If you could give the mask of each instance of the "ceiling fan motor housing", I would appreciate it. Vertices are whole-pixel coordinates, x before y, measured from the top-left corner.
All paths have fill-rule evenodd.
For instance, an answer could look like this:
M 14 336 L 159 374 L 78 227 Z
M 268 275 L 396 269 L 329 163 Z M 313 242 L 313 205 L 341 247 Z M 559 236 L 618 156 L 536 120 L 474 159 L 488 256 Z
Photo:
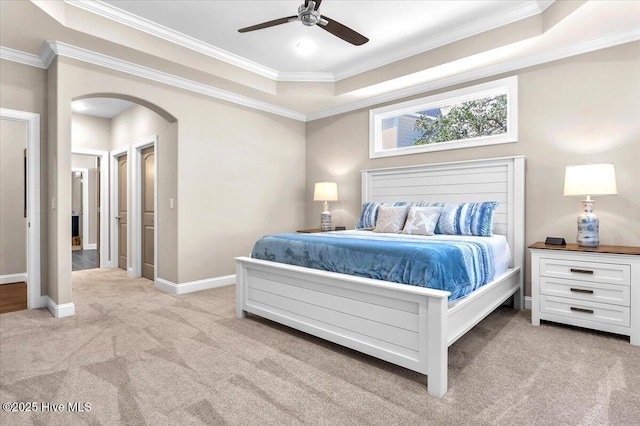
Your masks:
M 303 5 L 299 6 L 298 13 L 299 18 L 302 23 L 306 26 L 313 26 L 319 23 L 321 23 L 322 19 L 319 12 L 315 10 L 315 2 L 310 1 L 307 6 Z

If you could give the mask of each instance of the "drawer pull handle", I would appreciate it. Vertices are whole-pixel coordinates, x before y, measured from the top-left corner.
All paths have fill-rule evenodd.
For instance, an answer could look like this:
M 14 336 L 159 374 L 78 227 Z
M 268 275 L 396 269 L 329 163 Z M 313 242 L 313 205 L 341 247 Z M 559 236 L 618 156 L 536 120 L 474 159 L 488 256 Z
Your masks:
M 589 270 L 581 269 L 571 268 L 570 270 L 571 272 L 587 274 L 593 274 L 594 272 L 593 270 Z
M 573 292 L 589 294 L 593 294 L 595 292 L 592 290 L 576 288 L 570 288 L 570 291 Z
M 571 307 L 570 310 L 573 311 L 581 312 L 586 313 L 593 314 L 594 312 L 593 310 L 589 309 L 580 308 L 576 307 Z

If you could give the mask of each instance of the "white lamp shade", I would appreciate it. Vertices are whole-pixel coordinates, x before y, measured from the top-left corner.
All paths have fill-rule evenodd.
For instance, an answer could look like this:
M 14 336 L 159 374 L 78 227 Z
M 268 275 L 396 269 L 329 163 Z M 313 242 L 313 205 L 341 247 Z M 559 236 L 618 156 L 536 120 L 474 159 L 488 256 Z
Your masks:
M 612 195 L 617 194 L 617 189 L 614 166 L 613 164 L 588 164 L 590 165 L 567 166 L 565 174 L 564 192 L 563 195 L 568 196 L 601 195 Z
M 319 182 L 315 183 L 314 192 L 314 201 L 338 201 L 337 184 L 333 182 Z

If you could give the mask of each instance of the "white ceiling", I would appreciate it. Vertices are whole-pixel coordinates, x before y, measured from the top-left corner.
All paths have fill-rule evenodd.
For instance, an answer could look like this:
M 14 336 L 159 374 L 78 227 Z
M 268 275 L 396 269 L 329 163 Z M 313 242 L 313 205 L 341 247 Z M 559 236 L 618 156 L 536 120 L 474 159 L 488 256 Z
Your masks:
M 243 34 L 237 32 L 239 28 L 297 14 L 297 8 L 304 0 L 274 1 L 219 1 L 119 0 L 89 1 L 65 0 L 69 3 L 200 51 L 205 51 L 212 56 L 217 55 L 227 61 L 281 80 L 334 81 L 426 51 L 430 49 L 540 13 L 554 0 L 387 1 L 366 1 L 324 0 L 319 8 L 320 12 L 366 36 L 371 40 L 362 46 L 354 46 L 318 28 L 306 27 L 299 21 Z M 312 40 L 318 46 L 315 54 L 305 57 L 296 52 L 295 45 L 303 39 Z
M 72 103 L 73 112 L 80 114 L 88 115 L 102 118 L 111 119 L 115 117 L 129 108 L 133 105 L 133 103 L 122 99 L 112 98 L 88 98 L 84 99 L 78 100 Z M 78 110 L 73 107 L 77 104 L 82 104 L 86 108 L 83 110 Z
M 577 55 L 640 40 L 640 1 L 561 1 L 548 8 L 552 0 L 526 1 L 358 1 L 324 0 L 320 11 L 368 36 L 372 40 L 363 46 L 355 47 L 317 28 L 307 28 L 296 22 L 241 35 L 236 29 L 295 13 L 299 1 L 212 1 L 104 0 L 129 8 L 138 7 L 141 14 L 174 26 L 186 34 L 132 14 L 103 1 L 89 0 L 66 0 L 58 2 L 8 2 L 0 0 L 2 4 L 0 58 L 44 68 L 57 56 L 66 57 L 297 120 L 308 121 L 368 107 Z M 297 31 L 319 37 L 318 53 L 312 59 L 300 57 L 276 43 L 274 34 L 282 30 L 286 41 Z M 343 13 L 341 8 L 354 4 L 359 7 Z M 331 53 L 325 62 L 319 59 L 326 49 Z M 482 33 L 502 24 L 501 30 Z M 275 13 L 272 8 L 286 6 Z M 336 9 L 328 13 L 331 3 Z M 318 84 L 301 82 L 331 82 Z

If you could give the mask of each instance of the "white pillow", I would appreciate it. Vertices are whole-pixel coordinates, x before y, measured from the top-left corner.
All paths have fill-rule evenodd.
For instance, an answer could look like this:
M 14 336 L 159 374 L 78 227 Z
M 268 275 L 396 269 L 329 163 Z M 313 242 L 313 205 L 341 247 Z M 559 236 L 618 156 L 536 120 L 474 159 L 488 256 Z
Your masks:
M 403 228 L 407 214 L 407 206 L 388 206 L 380 205 L 378 208 L 378 216 L 374 232 L 385 233 L 399 233 Z
M 434 234 L 435 229 L 442 211 L 442 207 L 411 207 L 408 214 L 402 233 L 416 235 L 425 235 L 429 236 Z

